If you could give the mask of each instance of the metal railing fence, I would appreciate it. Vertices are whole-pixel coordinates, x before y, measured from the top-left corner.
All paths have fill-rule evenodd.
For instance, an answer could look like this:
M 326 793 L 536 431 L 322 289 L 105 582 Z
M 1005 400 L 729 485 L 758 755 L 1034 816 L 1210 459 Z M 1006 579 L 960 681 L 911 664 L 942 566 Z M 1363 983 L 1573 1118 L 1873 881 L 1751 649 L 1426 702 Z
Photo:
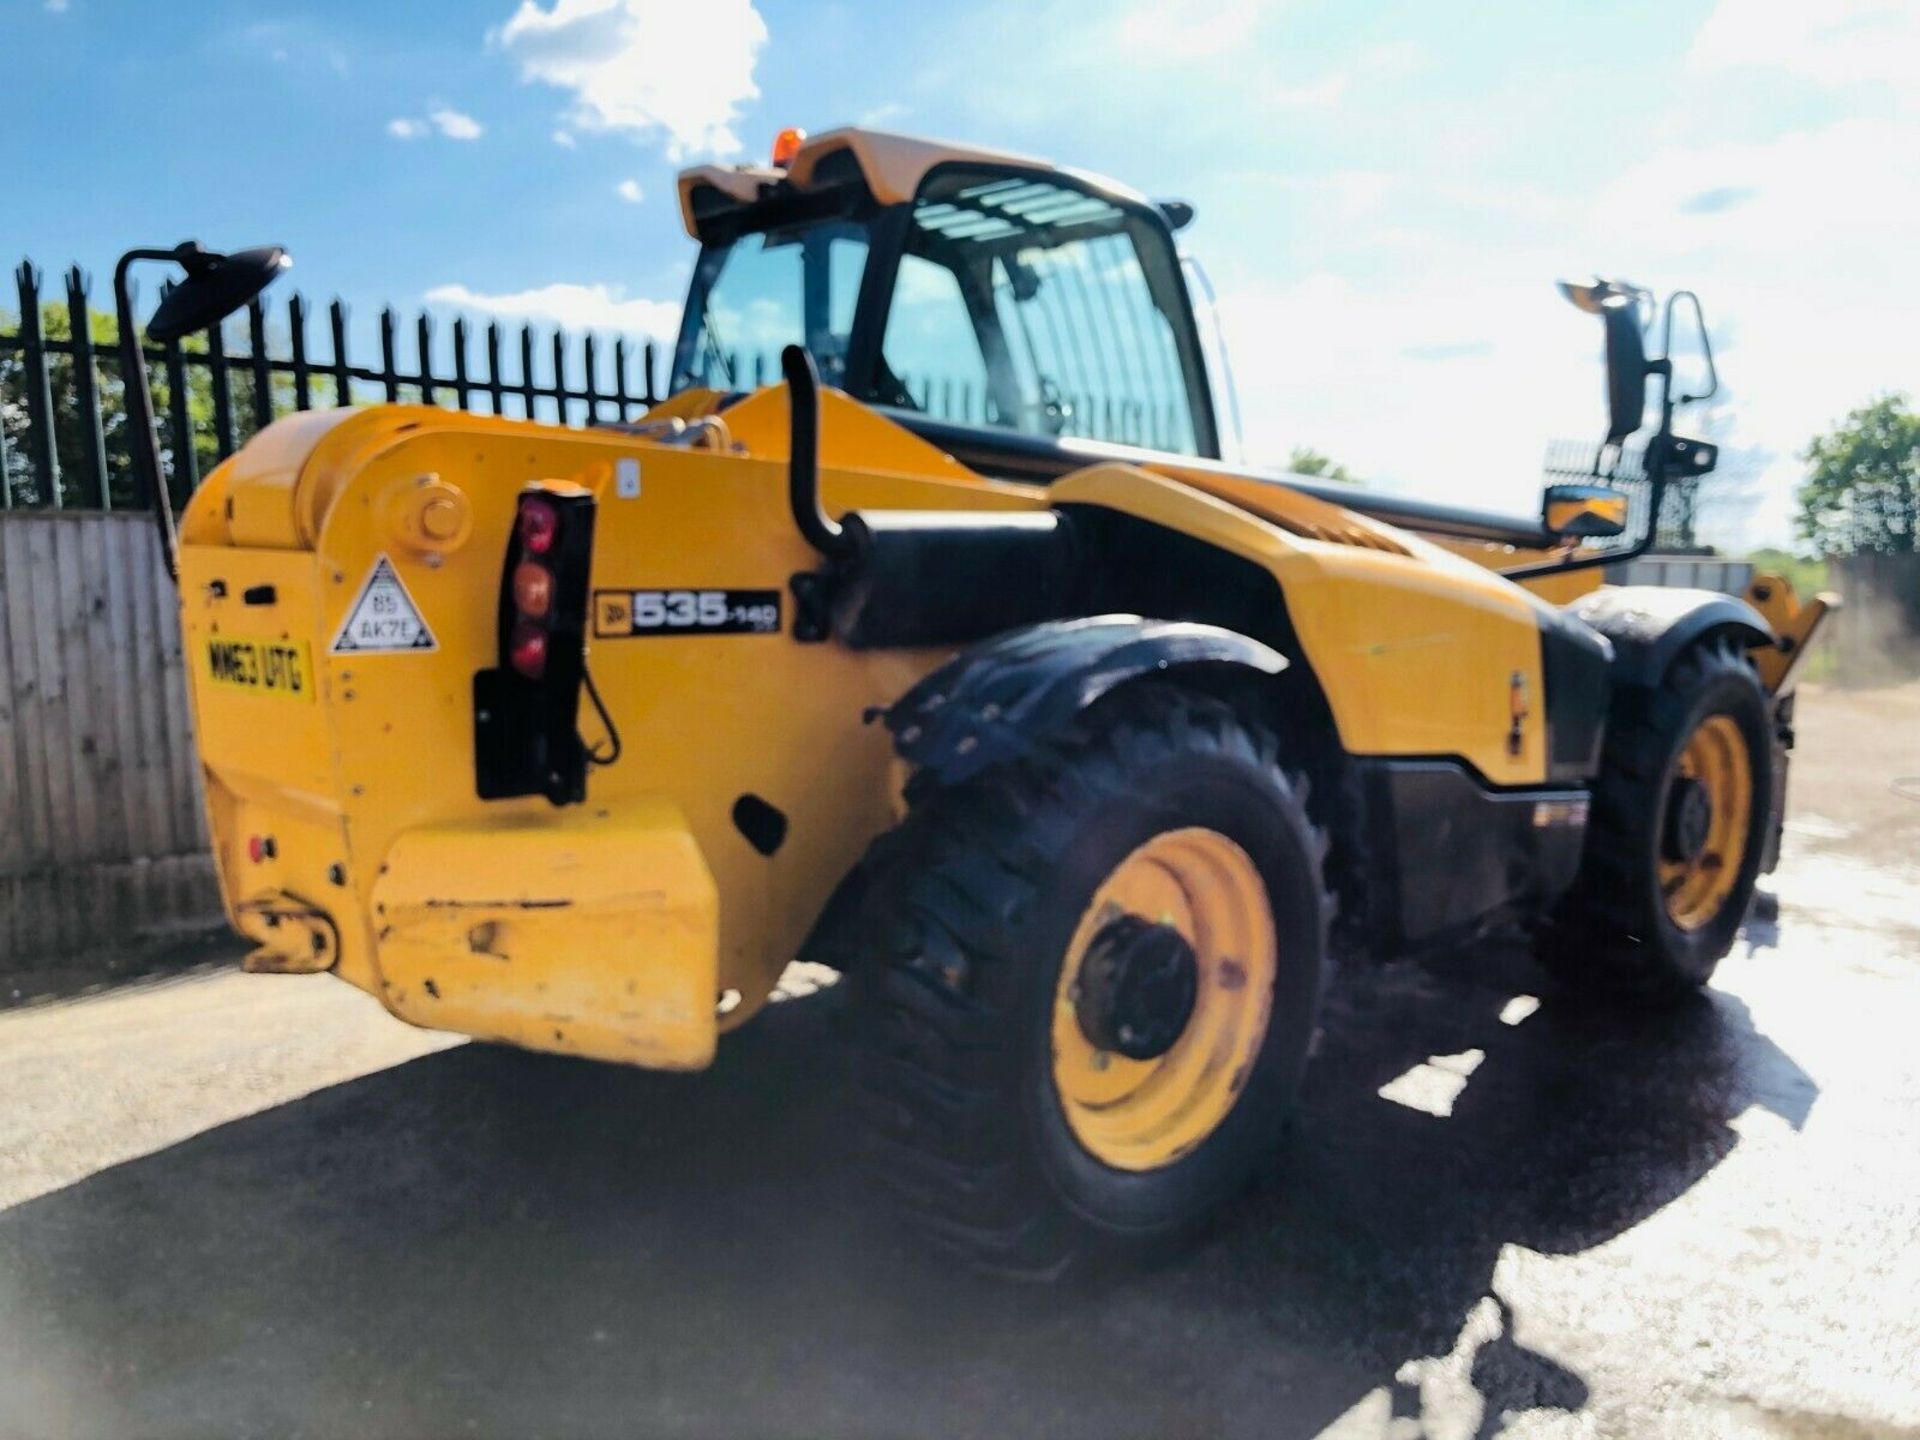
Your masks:
M 204 471 L 282 413 L 371 400 L 413 400 L 494 414 L 572 422 L 628 421 L 659 401 L 657 344 L 585 332 L 576 343 L 563 328 L 507 327 L 495 320 L 476 330 L 463 317 L 452 320 L 449 344 L 437 347 L 435 318 L 421 311 L 406 324 L 391 306 L 379 313 L 379 364 L 358 364 L 350 354 L 348 309 L 337 297 L 325 307 L 326 351 L 309 347 L 314 308 L 296 291 L 271 322 L 267 305 L 257 298 L 242 315 L 185 342 L 144 348 L 162 425 L 163 458 L 175 503 L 184 503 Z M 27 260 L 13 272 L 18 303 L 12 330 L 0 323 L 0 507 L 110 509 L 147 502 L 136 490 L 118 406 L 121 362 L 113 319 L 92 310 L 90 277 L 76 265 L 64 274 L 64 306 L 46 296 L 43 272 Z M 401 366 L 401 331 L 411 331 L 412 368 Z

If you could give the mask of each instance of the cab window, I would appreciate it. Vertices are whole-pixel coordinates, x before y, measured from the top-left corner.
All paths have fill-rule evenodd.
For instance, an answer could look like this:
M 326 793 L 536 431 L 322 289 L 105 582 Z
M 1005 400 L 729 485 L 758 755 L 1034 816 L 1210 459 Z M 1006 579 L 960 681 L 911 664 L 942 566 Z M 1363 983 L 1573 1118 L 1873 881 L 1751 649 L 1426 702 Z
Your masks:
M 780 350 L 792 343 L 809 348 L 828 383 L 843 386 L 856 302 L 869 249 L 866 226 L 850 221 L 826 219 L 786 228 L 746 232 L 733 242 L 704 249 L 697 267 L 677 349 L 670 391 L 699 386 L 731 391 L 751 389 L 778 380 Z
M 994 426 L 1033 435 L 1089 438 L 1188 454 L 1201 453 L 1202 434 L 1196 420 L 1194 342 L 1166 233 L 1144 217 L 1101 196 L 1037 177 L 983 176 L 962 171 L 936 175 L 915 203 L 885 328 L 871 399 L 950 422 Z

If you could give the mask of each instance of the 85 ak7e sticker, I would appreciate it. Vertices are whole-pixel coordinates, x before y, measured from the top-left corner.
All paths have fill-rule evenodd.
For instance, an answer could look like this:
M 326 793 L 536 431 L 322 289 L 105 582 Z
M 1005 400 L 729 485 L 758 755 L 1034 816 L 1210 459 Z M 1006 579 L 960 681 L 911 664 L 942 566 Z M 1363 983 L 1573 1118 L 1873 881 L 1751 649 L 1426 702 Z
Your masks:
M 419 609 L 387 556 L 380 555 L 349 611 L 331 646 L 332 654 L 353 654 L 434 651 L 438 646 Z
M 600 590 L 593 593 L 594 634 L 596 638 L 687 635 L 778 634 L 781 628 L 781 592 L 771 589 L 645 589 L 637 590 Z

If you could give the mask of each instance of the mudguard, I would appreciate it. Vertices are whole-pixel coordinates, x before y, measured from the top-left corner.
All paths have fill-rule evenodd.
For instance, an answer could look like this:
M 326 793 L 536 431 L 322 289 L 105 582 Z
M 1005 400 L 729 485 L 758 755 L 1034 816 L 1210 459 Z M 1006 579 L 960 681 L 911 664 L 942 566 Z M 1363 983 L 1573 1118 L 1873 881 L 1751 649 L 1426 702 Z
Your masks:
M 1206 624 L 1153 620 L 1131 615 L 1110 615 L 1078 620 L 1046 622 L 1011 630 L 964 651 L 923 679 L 884 714 L 900 757 L 953 785 L 993 766 L 1026 756 L 1093 702 L 1127 680 L 1191 666 L 1227 665 L 1270 676 L 1286 668 L 1287 658 L 1269 646 L 1238 632 Z
M 1645 687 L 1657 684 L 1673 661 L 1692 643 L 1714 632 L 1730 632 L 1747 648 L 1771 645 L 1774 639 L 1762 617 L 1750 604 L 1721 593 L 1696 589 L 1641 586 L 1599 588 L 1567 607 L 1567 612 L 1607 638 L 1614 645 L 1614 684 Z

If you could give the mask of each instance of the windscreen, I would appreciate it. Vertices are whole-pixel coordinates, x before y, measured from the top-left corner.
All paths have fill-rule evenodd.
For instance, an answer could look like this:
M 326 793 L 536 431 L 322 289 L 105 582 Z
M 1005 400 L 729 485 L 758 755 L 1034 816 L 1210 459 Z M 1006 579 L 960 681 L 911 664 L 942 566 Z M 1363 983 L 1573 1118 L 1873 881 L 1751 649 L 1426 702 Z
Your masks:
M 871 398 L 948 422 L 1005 428 L 1032 435 L 1083 437 L 1193 455 L 1201 444 L 1193 405 L 1194 345 L 1177 269 L 1164 233 L 1144 217 L 1097 194 L 1039 177 L 986 176 L 959 171 L 935 179 L 916 202 L 889 310 Z
M 787 228 L 746 232 L 728 244 L 705 248 L 695 275 L 677 349 L 671 390 L 704 386 L 725 391 L 750 390 L 778 379 L 780 351 L 798 342 L 811 351 L 826 383 L 843 387 L 855 306 L 870 247 L 866 226 L 849 220 L 813 220 Z

